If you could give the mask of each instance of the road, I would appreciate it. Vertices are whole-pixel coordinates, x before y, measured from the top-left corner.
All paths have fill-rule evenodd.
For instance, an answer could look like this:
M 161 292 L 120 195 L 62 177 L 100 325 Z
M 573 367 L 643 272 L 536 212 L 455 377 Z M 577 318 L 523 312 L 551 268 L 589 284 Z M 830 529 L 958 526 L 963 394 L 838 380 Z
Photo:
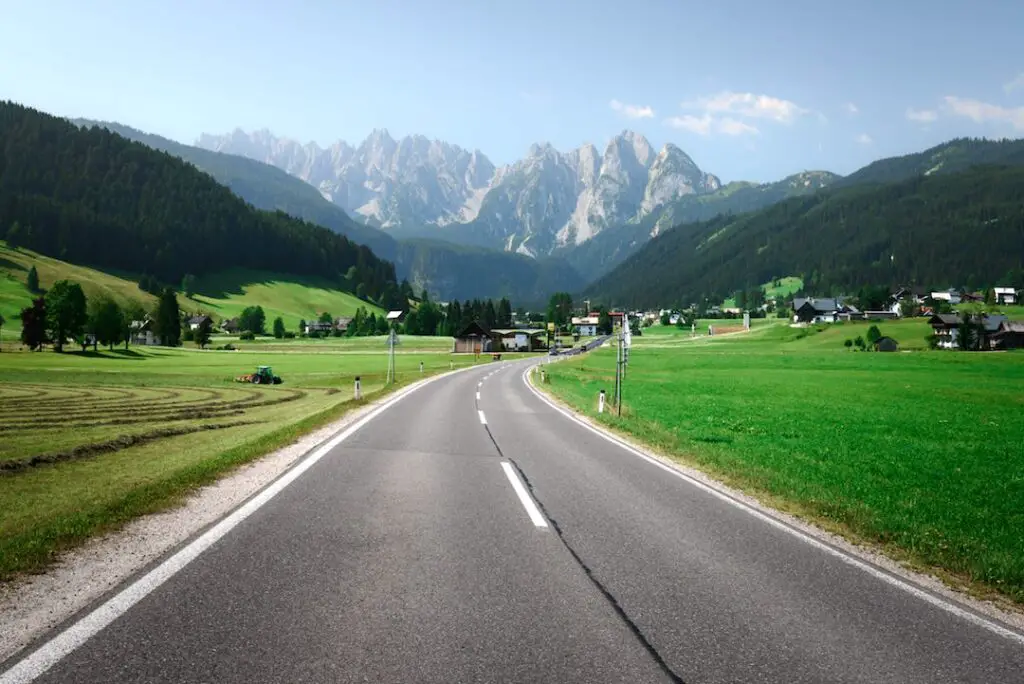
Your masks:
M 114 595 L 106 625 L 76 648 L 45 641 L 0 681 L 106 682 L 786 682 L 1024 682 L 1024 636 L 1000 628 L 849 561 L 626 450 L 556 411 L 525 385 L 522 361 L 461 371 L 425 384 L 359 427 L 273 496 L 148 593 L 138 592 L 122 614 Z M 97 631 L 95 614 L 71 630 Z

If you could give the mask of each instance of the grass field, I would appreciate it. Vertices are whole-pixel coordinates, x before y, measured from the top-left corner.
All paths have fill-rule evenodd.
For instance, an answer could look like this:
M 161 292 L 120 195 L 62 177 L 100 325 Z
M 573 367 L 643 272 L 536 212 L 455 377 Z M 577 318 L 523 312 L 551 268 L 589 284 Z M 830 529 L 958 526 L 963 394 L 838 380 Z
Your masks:
M 231 270 L 198 279 L 194 301 L 184 301 L 183 305 L 189 310 L 199 309 L 218 318 L 237 317 L 245 307 L 255 304 L 262 306 L 266 314 L 269 331 L 273 318 L 281 316 L 288 330 L 298 330 L 299 320 L 314 320 L 319 312 L 326 311 L 335 316 L 352 316 L 360 305 L 378 316 L 383 312 L 380 308 L 363 301 L 348 293 L 338 290 L 322 279 L 308 278 L 255 271 Z
M 268 331 L 274 318 L 281 316 L 289 330 L 297 331 L 300 319 L 312 320 L 320 311 L 327 311 L 336 316 L 352 316 L 360 305 L 379 316 L 381 309 L 333 287 L 322 279 L 277 274 L 266 272 L 233 269 L 198 279 L 195 298 L 189 300 L 179 293 L 179 305 L 183 311 L 208 313 L 218 319 L 235 317 L 247 306 L 260 304 L 265 311 Z M 0 313 L 7 322 L 3 329 L 3 339 L 11 343 L 20 333 L 20 311 L 31 303 L 32 294 L 25 285 L 28 270 L 34 264 L 39 275 L 40 287 L 45 290 L 58 280 L 67 279 L 80 283 L 87 297 L 109 296 L 123 306 L 135 300 L 150 310 L 154 306 L 157 298 L 137 288 L 137 276 L 129 274 L 112 274 L 72 264 L 24 250 L 11 250 L 0 240 Z
M 779 507 L 801 514 L 857 540 L 871 542 L 914 566 L 934 569 L 951 582 L 962 582 L 980 592 L 996 592 L 1024 604 L 1024 391 L 1024 352 L 971 354 L 951 352 L 869 353 L 848 351 L 841 341 L 867 331 L 864 323 L 794 330 L 783 322 L 731 337 L 693 339 L 672 330 L 635 339 L 624 387 L 624 412 L 621 418 L 604 413 L 600 420 L 688 464 L 694 465 Z M 595 414 L 598 389 L 612 390 L 615 351 L 607 349 L 549 366 L 550 391 L 586 413 Z M 896 337 L 904 348 L 924 349 L 927 324 L 916 320 L 879 323 L 882 333 Z
M 354 375 L 360 375 L 364 394 L 371 398 L 383 391 L 387 362 L 382 344 L 367 352 L 363 340 L 338 340 L 330 353 L 301 352 L 314 345 L 298 345 L 284 352 L 255 346 L 234 352 L 147 348 L 91 353 L 16 352 L 0 354 L 0 578 L 45 567 L 59 552 L 139 515 L 175 504 L 184 494 L 234 466 L 294 441 L 299 435 L 337 418 L 357 404 L 352 397 Z M 421 361 L 426 375 L 474 363 L 474 357 L 435 351 L 399 353 L 396 359 L 398 385 L 419 379 Z M 269 387 L 235 383 L 232 378 L 269 364 L 285 383 Z M 349 353 L 337 353 L 344 342 L 350 343 Z

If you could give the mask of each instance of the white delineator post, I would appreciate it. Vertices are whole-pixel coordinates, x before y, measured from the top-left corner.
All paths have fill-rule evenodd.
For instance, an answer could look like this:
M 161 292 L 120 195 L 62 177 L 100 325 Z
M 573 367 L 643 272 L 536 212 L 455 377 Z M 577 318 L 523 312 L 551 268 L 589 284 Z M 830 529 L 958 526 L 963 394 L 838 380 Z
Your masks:
M 359 400 L 361 397 L 361 384 L 360 377 L 356 375 L 354 382 L 354 399 Z
M 606 397 L 605 390 L 601 389 L 599 393 L 598 413 L 603 413 L 605 409 Z
M 419 364 L 419 368 L 421 375 L 423 374 L 424 370 L 424 363 L 421 361 Z

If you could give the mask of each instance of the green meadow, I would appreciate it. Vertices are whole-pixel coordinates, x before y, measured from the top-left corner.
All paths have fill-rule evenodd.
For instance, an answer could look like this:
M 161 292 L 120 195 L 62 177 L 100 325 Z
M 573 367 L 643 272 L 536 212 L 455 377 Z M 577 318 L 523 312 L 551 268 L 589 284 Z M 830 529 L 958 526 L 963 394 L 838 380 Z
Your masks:
M 806 517 L 860 542 L 868 542 L 915 567 L 933 570 L 952 583 L 1024 603 L 1024 359 L 1024 353 L 972 353 L 926 351 L 929 328 L 922 319 L 879 323 L 881 332 L 898 340 L 904 353 L 855 352 L 843 347 L 843 340 L 865 335 L 869 325 L 860 322 L 798 329 L 770 319 L 749 333 L 715 338 L 654 326 L 635 339 L 624 384 L 623 416 L 595 414 L 599 389 L 613 390 L 615 351 L 609 348 L 549 366 L 549 392 L 621 432 L 641 440 L 662 453 L 703 470 L 774 505 Z

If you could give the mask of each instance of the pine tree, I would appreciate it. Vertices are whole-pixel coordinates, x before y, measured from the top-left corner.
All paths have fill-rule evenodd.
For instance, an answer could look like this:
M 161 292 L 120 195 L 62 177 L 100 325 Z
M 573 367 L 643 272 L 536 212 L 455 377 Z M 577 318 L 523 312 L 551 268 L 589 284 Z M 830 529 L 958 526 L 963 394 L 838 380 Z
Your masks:
M 47 340 L 46 331 L 46 323 L 47 315 L 45 299 L 41 296 L 33 300 L 32 305 L 22 310 L 20 314 L 22 325 L 21 341 L 31 350 L 39 350 Z
M 12 249 L 17 250 L 22 244 L 23 234 L 22 229 L 18 221 L 14 221 L 11 225 L 6 234 L 6 239 L 8 246 Z
M 285 331 L 285 326 L 282 317 L 276 317 L 273 322 L 273 334 L 275 338 L 280 339 L 284 337 Z
M 33 264 L 29 270 L 26 279 L 26 285 L 30 292 L 34 293 L 38 293 L 40 287 L 38 273 L 36 268 Z
M 179 346 L 181 341 L 181 325 L 180 312 L 174 290 L 168 287 L 164 289 L 160 296 L 154 322 L 157 334 L 162 345 L 174 347 Z
M 204 348 L 210 342 L 212 331 L 212 323 L 208 317 L 202 320 L 198 327 L 194 332 L 194 341 L 200 348 Z
M 182 286 L 181 288 L 186 298 L 193 298 L 196 281 L 196 277 L 191 274 L 186 274 L 182 280 Z

